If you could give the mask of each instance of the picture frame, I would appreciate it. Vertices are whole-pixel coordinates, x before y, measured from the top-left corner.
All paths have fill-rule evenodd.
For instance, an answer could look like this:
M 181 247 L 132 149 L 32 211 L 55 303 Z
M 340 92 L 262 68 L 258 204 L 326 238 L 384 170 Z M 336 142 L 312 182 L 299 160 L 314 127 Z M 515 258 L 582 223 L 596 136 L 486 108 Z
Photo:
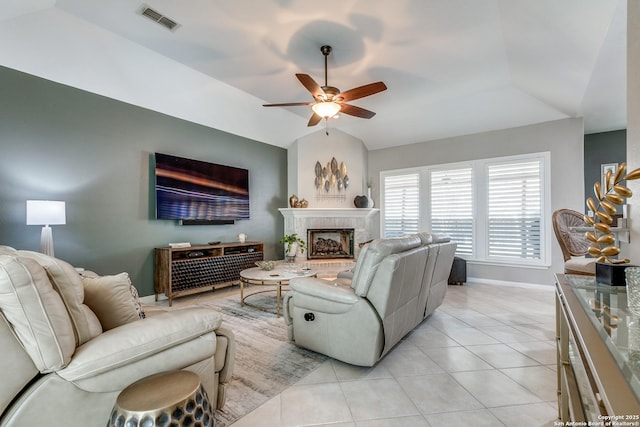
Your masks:
M 606 175 L 608 171 L 611 171 L 612 176 L 616 176 L 615 175 L 617 171 L 618 164 L 616 163 L 607 163 L 605 164 L 601 164 L 601 185 L 603 190 L 603 192 L 606 187 Z

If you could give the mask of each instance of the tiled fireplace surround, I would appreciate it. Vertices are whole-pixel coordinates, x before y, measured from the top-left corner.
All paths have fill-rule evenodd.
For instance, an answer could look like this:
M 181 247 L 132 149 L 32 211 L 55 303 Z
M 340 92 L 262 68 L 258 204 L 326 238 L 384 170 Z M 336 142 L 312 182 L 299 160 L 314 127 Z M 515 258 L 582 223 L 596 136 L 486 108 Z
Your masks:
M 338 272 L 353 267 L 360 250 L 359 244 L 370 240 L 378 235 L 374 232 L 375 222 L 375 217 L 378 213 L 378 209 L 338 208 L 284 208 L 279 210 L 284 218 L 284 234 L 290 234 L 295 233 L 307 242 L 307 229 L 354 229 L 354 259 L 307 259 L 307 252 L 297 255 L 295 262 L 317 270 L 319 277 L 333 277 Z

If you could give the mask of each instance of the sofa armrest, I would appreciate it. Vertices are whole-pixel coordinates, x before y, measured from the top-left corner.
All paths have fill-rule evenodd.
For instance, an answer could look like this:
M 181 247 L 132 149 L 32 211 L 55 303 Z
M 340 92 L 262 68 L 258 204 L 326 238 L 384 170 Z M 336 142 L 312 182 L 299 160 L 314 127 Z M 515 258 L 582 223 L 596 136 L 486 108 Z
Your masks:
M 219 383 L 226 383 L 231 380 L 233 372 L 236 348 L 235 337 L 234 333 L 231 330 L 224 327 L 220 327 L 215 330 L 218 343 L 225 341 L 227 345 L 217 345 L 215 356 L 215 372 L 219 373 Z
M 294 292 L 292 296 L 295 307 L 327 313 L 343 313 L 347 311 L 355 304 L 360 301 L 359 296 L 355 295 L 352 289 L 343 285 L 337 281 L 331 281 L 315 278 L 297 278 L 290 281 L 290 287 Z
M 157 315 L 163 313 L 173 311 L 173 307 L 160 306 L 152 304 L 142 304 L 142 308 L 145 314 L 146 318 Z
M 216 338 L 215 365 L 215 371 L 218 375 L 218 386 L 216 408 L 220 409 L 224 406 L 226 399 L 226 386 L 231 381 L 233 373 L 236 348 L 235 341 L 235 337 L 232 331 L 224 327 L 216 328 Z
M 147 319 L 129 323 L 110 330 L 87 342 L 77 348 L 70 362 L 64 369 L 57 371 L 60 376 L 68 381 L 75 381 L 96 376 L 149 357 L 186 342 L 215 331 L 221 325 L 221 317 L 219 313 L 210 309 L 200 308 L 190 308 L 160 313 Z
M 348 269 L 350 270 L 345 270 L 340 272 L 337 274 L 337 278 L 342 279 L 347 279 L 350 281 L 352 280 L 354 275 L 354 270 L 352 269 Z

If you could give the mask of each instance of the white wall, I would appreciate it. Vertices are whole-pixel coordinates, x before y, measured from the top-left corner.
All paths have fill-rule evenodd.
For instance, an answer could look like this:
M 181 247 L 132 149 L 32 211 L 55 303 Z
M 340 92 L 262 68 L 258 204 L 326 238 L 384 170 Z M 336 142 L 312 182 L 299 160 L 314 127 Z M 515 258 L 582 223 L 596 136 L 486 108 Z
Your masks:
M 630 170 L 640 167 L 640 80 L 638 76 L 640 72 L 640 26 L 636 25 L 640 17 L 640 3 L 636 0 L 628 0 L 627 5 L 627 162 Z M 632 181 L 627 183 L 635 195 L 628 200 L 629 214 L 631 232 L 630 234 L 629 257 L 632 263 L 637 264 L 640 260 L 640 181 Z
M 369 152 L 369 174 L 374 178 L 373 193 L 374 200 L 379 200 L 379 175 L 381 171 L 478 159 L 547 151 L 551 152 L 551 208 L 549 213 L 561 208 L 569 208 L 583 212 L 584 200 L 583 167 L 583 119 L 559 120 L 540 124 L 439 140 Z M 539 269 L 509 267 L 468 263 L 468 276 L 487 279 L 553 285 L 555 273 L 563 271 L 563 258 L 555 237 L 551 230 L 552 265 L 548 268 Z
M 329 136 L 323 129 L 315 133 L 296 140 L 288 150 L 288 196 L 294 194 L 300 199 L 307 199 L 311 208 L 354 208 L 353 200 L 356 195 L 366 194 L 367 166 L 367 149 L 362 141 L 337 129 L 329 129 Z M 334 156 L 338 163 L 345 162 L 350 183 L 346 190 L 339 191 L 333 190 L 328 193 L 315 189 L 315 165 L 318 160 L 324 167 Z

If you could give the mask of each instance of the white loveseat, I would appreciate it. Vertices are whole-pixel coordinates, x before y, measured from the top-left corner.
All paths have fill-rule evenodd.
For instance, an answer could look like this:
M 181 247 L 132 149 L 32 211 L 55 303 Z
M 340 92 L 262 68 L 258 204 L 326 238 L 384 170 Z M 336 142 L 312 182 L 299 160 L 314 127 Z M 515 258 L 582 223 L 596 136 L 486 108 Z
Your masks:
M 83 279 L 71 265 L 58 259 L 30 251 L 20 251 L 0 246 L 0 347 L 2 351 L 0 393 L 0 426 L 105 426 L 118 393 L 128 385 L 148 375 L 170 370 L 185 369 L 198 374 L 213 406 L 219 409 L 225 402 L 225 384 L 231 379 L 235 346 L 234 335 L 221 326 L 221 317 L 217 312 L 204 308 L 194 308 L 156 311 L 142 320 L 131 292 L 128 299 L 113 293 L 129 280 L 126 274 Z M 91 292 L 95 311 L 88 306 Z M 111 296 L 100 299 L 96 295 Z
M 291 290 L 284 298 L 284 311 L 290 339 L 297 345 L 354 365 L 372 366 L 396 345 L 402 338 L 436 309 L 444 300 L 456 246 L 447 236 L 421 233 L 398 238 L 376 239 L 363 248 L 354 267 L 351 279 L 339 278 L 331 281 L 314 278 L 297 278 L 290 281 Z

